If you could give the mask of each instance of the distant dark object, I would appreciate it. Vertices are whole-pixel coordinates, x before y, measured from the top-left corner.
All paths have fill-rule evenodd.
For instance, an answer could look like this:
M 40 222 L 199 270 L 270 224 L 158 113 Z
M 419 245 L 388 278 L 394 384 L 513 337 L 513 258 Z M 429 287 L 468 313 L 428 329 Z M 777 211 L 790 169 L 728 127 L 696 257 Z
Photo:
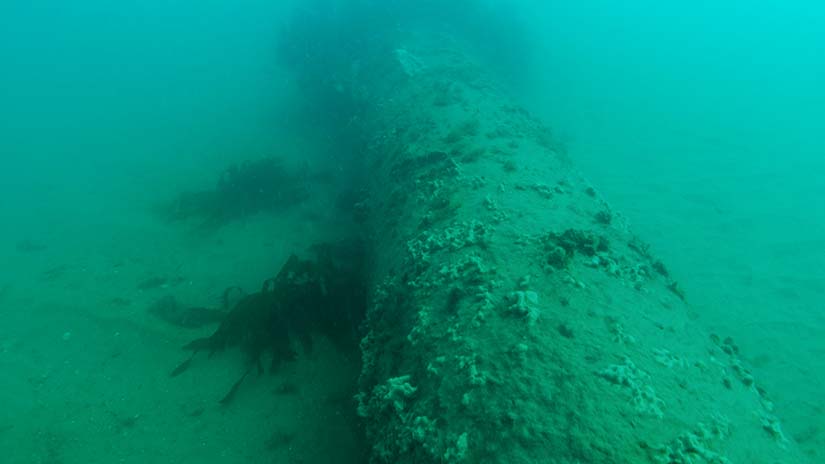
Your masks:
M 25 239 L 18 242 L 16 246 L 16 251 L 24 253 L 31 253 L 40 252 L 46 250 L 47 246 L 45 244 L 29 239 Z
M 290 432 L 281 430 L 275 430 L 271 435 L 269 439 L 267 440 L 266 445 L 269 450 L 275 450 L 289 446 L 293 442 L 294 438 L 294 434 Z
M 210 336 L 197 339 L 185 345 L 184 349 L 192 350 L 192 355 L 175 368 L 170 375 L 174 377 L 186 371 L 197 354 L 202 351 L 208 351 L 210 357 L 226 348 L 239 347 L 247 356 L 247 364 L 243 373 L 219 403 L 226 404 L 230 402 L 254 366 L 260 375 L 263 371 L 262 358 L 265 353 L 271 354 L 271 371 L 277 369 L 282 362 L 295 359 L 296 354 L 292 347 L 293 338 L 300 342 L 305 352 L 312 350 L 312 334 L 325 335 L 340 350 L 354 351 L 358 346 L 358 328 L 366 307 L 366 291 L 361 279 L 362 273 L 360 247 L 323 245 L 315 248 L 319 256 L 314 260 L 303 260 L 292 254 L 276 277 L 265 280 L 260 291 L 243 296 L 224 317 L 218 329 Z
M 594 221 L 597 223 L 605 226 L 611 224 L 612 220 L 612 213 L 607 210 L 603 210 L 598 212 L 594 216 Z
M 142 281 L 138 284 L 137 289 L 143 291 L 154 290 L 160 288 L 164 288 L 172 286 L 176 286 L 187 281 L 186 277 L 177 277 L 170 279 L 165 277 L 153 276 Z
M 676 281 L 672 280 L 667 283 L 667 288 L 673 293 L 680 299 L 684 302 L 686 302 L 686 297 L 684 292 Z
M 131 300 L 124 298 L 120 297 L 116 297 L 109 300 L 108 303 L 114 306 L 124 307 L 129 306 L 132 304 Z
M 670 276 L 669 272 L 666 267 L 662 261 L 657 259 L 657 260 L 653 261 L 652 265 L 653 269 L 661 275 L 666 278 L 669 278 Z
M 574 332 L 572 328 L 567 324 L 566 323 L 562 323 L 557 326 L 557 329 L 559 333 L 559 334 L 566 338 L 571 339 L 575 338 L 574 337 Z
M 262 212 L 271 212 L 285 209 L 301 202 L 309 197 L 309 184 L 306 176 L 288 169 L 279 158 L 268 157 L 230 166 L 222 172 L 214 189 L 182 193 L 173 201 L 164 207 L 163 215 L 170 221 L 197 219 L 201 221 L 204 227 L 218 227 L 234 220 Z
M 41 280 L 47 282 L 54 281 L 62 277 L 69 270 L 68 266 L 62 264 L 50 268 L 46 270 L 41 273 Z
M 200 307 L 187 307 L 180 305 L 173 296 L 167 295 L 157 300 L 148 310 L 150 314 L 168 323 L 179 327 L 188 328 L 199 328 L 211 324 L 215 324 L 221 322 L 226 315 L 226 311 L 216 309 Z
M 297 385 L 288 382 L 280 385 L 275 389 L 273 391 L 274 394 L 279 395 L 292 395 L 297 394 L 299 390 Z
M 138 284 L 137 289 L 143 291 L 150 290 L 162 287 L 167 284 L 167 279 L 163 277 L 152 277 L 142 281 Z

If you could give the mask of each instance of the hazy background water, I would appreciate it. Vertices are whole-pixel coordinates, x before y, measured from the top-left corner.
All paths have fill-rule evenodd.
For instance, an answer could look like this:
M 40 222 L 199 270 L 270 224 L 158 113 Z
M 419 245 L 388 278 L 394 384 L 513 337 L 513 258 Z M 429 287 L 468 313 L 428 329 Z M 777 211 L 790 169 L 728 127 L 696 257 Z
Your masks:
M 512 2 L 457 1 L 444 7 L 437 2 L 356 2 L 364 8 L 353 14 L 345 1 L 297 2 L 315 15 L 352 15 L 353 22 L 370 10 L 370 28 L 403 28 L 416 21 L 448 27 L 477 47 L 478 55 L 530 110 L 543 117 L 567 143 L 572 156 L 585 173 L 668 262 L 685 287 L 701 321 L 714 331 L 735 337 L 781 404 L 791 433 L 823 419 L 811 406 L 821 395 L 825 377 L 825 161 L 825 7 L 817 2 L 742 1 L 702 2 L 607 1 L 545 2 L 523 0 Z M 104 234 L 107 211 L 141 207 L 166 195 L 209 181 L 228 161 L 280 153 L 301 153 L 301 142 L 291 136 L 296 101 L 289 73 L 278 67 L 277 38 L 293 2 L 254 0 L 183 3 L 153 0 L 116 2 L 7 1 L 0 8 L 0 202 L 3 221 L 2 235 L 9 247 L 28 236 L 59 238 L 66 232 Z
M 139 196 L 150 190 L 169 188 L 168 181 L 186 183 L 187 174 L 209 170 L 208 178 L 214 178 L 216 167 L 234 159 L 264 156 L 281 147 L 277 106 L 284 79 L 273 59 L 278 29 L 286 3 L 255 0 L 232 2 L 205 1 L 195 4 L 152 0 L 115 2 L 89 0 L 70 2 L 47 0 L 30 2 L 5 2 L 0 9 L 0 98 L 2 105 L 0 112 L 0 154 L 3 158 L 2 181 L 5 207 L 22 210 L 26 215 L 51 206 L 50 200 L 62 199 L 61 210 L 73 195 L 86 195 L 76 207 L 87 208 L 106 198 L 99 194 L 111 191 L 122 203 L 123 195 Z

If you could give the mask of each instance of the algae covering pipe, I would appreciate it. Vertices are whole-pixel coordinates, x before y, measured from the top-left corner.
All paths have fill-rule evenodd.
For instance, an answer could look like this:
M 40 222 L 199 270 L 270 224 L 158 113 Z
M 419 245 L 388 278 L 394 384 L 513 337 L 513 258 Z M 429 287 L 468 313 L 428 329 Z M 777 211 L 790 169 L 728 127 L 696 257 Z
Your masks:
M 291 62 L 311 108 L 326 108 L 330 130 L 357 142 L 365 179 L 356 208 L 371 244 L 370 302 L 361 343 L 363 362 L 357 406 L 370 440 L 372 463 L 682 463 L 805 462 L 792 438 L 785 436 L 769 395 L 752 376 L 732 340 L 709 335 L 695 323 L 689 301 L 674 276 L 591 185 L 583 179 L 549 130 L 505 94 L 471 56 L 463 42 L 438 33 L 409 30 L 371 36 L 368 47 L 329 47 L 328 56 L 307 54 L 307 60 Z M 314 28 L 315 38 L 323 44 L 323 30 Z M 348 37 L 357 40 L 359 31 L 348 30 Z

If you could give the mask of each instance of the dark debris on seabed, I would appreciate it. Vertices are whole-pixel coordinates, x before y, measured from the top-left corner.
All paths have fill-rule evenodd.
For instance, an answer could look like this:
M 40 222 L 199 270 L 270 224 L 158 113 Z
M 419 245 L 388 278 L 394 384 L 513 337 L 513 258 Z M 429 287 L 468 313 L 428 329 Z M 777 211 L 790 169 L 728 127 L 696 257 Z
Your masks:
M 281 158 L 272 156 L 231 165 L 223 170 L 213 188 L 185 192 L 181 193 L 171 201 L 161 206 L 161 216 L 170 222 L 183 221 L 193 221 L 202 227 L 207 229 L 219 227 L 238 219 L 262 212 L 274 212 L 281 211 L 301 203 L 309 198 L 312 180 L 306 173 L 288 166 Z
M 293 342 L 297 342 L 306 353 L 312 350 L 312 335 L 317 334 L 328 338 L 339 351 L 357 351 L 359 338 L 358 329 L 366 308 L 366 289 L 363 282 L 361 243 L 344 242 L 318 245 L 313 248 L 315 256 L 310 259 L 304 259 L 292 254 L 277 275 L 264 281 L 259 291 L 241 296 L 224 315 L 219 326 L 212 335 L 194 340 L 183 347 L 193 353 L 169 374 L 174 377 L 187 371 L 199 353 L 206 352 L 209 357 L 229 348 L 237 348 L 245 354 L 246 364 L 244 372 L 219 402 L 225 405 L 230 403 L 249 374 L 256 369 L 260 375 L 264 370 L 264 356 L 270 355 L 270 371 L 275 371 L 282 363 L 294 360 L 298 354 L 293 350 Z M 173 306 L 171 300 L 160 305 Z

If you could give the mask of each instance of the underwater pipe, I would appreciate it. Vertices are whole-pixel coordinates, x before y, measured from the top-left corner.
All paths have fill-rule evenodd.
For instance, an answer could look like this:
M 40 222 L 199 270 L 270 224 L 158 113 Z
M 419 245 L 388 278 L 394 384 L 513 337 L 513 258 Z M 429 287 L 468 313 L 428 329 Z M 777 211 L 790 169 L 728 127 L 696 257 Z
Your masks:
M 363 363 L 357 398 L 375 463 L 651 463 L 805 462 L 794 442 L 785 436 L 767 393 L 749 371 L 732 339 L 706 333 L 694 322 L 688 300 L 665 266 L 581 176 L 547 129 L 501 90 L 459 43 L 441 35 L 419 33 L 361 53 L 357 61 L 338 60 L 325 74 L 335 76 L 335 92 L 319 88 L 316 95 L 336 95 L 329 111 L 349 101 L 353 112 L 346 126 L 361 142 L 366 184 L 357 208 L 371 241 L 370 301 L 361 344 Z M 307 79 L 309 92 L 324 79 Z

